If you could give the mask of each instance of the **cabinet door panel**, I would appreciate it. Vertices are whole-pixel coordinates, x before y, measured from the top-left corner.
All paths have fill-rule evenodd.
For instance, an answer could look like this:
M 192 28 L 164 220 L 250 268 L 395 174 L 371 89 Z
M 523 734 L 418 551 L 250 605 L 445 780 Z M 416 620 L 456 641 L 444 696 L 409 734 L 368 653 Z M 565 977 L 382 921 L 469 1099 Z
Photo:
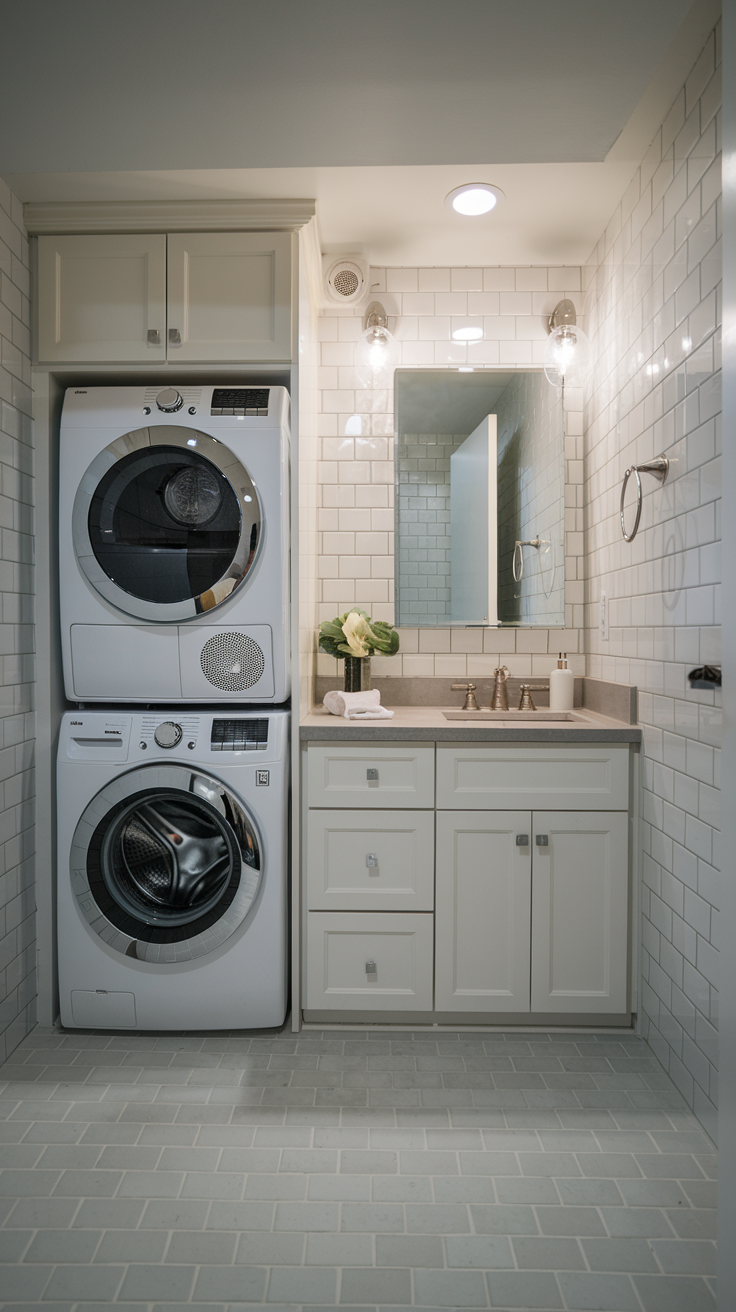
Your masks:
M 432 914 L 386 914 L 309 912 L 307 916 L 307 978 L 305 1007 L 312 1009 L 332 1008 L 373 1011 L 410 1010 L 432 1010 Z
M 523 745 L 505 743 L 484 745 L 460 744 L 437 745 L 437 807 L 444 809 L 535 808 L 568 808 L 578 810 L 625 810 L 628 806 L 628 746 L 616 744 L 589 745 L 569 743 Z
M 436 961 L 435 1006 L 438 1011 L 530 1011 L 531 836 L 527 846 L 517 846 L 517 835 L 531 835 L 529 812 L 451 812 L 437 815 L 436 856 Z
M 434 902 L 434 816 L 428 811 L 387 811 L 311 810 L 308 819 L 307 865 L 307 897 L 310 910 L 432 911 Z
M 191 361 L 289 360 L 291 356 L 291 233 L 220 233 L 168 234 L 168 362 Z M 178 332 L 181 342 L 171 339 Z
M 38 240 L 38 357 L 40 362 L 154 362 L 166 359 L 166 236 L 146 235 L 42 236 Z M 149 344 L 148 332 L 158 332 L 158 342 Z
M 387 745 L 379 742 L 373 745 L 310 743 L 308 755 L 308 786 L 310 807 L 432 808 L 434 804 L 434 747 L 408 744 Z
M 532 834 L 548 836 L 548 846 L 534 845 L 534 873 L 532 923 L 532 1010 L 552 1012 L 625 1012 L 627 1004 L 628 881 L 628 815 L 617 813 L 534 812 Z

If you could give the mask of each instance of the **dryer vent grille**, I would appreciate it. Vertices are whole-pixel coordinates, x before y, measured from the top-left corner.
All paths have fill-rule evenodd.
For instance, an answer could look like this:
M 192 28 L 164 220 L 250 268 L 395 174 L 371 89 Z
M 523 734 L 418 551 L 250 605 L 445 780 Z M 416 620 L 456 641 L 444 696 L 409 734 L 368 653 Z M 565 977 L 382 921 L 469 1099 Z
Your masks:
M 251 688 L 262 678 L 265 667 L 265 658 L 262 648 L 247 635 L 235 632 L 223 632 L 208 639 L 202 650 L 200 660 L 203 673 L 210 684 L 219 689 L 230 692 L 242 691 Z

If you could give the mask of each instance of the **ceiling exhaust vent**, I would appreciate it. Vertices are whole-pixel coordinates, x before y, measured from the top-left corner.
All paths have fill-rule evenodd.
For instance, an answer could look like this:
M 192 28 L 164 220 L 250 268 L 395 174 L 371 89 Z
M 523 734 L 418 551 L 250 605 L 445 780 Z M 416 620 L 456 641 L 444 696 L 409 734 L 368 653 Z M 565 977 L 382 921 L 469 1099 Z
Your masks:
M 340 257 L 330 256 L 323 257 L 323 269 L 326 297 L 329 304 L 355 305 L 363 299 L 369 287 L 367 262 L 360 255 L 352 254 Z

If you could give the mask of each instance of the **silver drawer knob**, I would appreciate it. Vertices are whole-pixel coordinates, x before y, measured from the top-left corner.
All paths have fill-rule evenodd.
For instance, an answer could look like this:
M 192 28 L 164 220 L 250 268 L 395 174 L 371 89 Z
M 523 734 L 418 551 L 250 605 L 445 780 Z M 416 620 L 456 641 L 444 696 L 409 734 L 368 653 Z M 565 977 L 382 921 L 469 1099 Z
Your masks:
M 376 854 L 370 853 L 366 855 L 365 863 L 367 868 L 374 869 L 378 867 L 378 858 Z
M 547 847 L 549 844 L 549 839 L 548 835 L 544 834 L 539 834 L 535 836 L 535 841 L 538 847 Z
M 368 782 L 378 782 L 378 769 L 374 768 L 368 768 L 366 771 L 366 778 Z
M 524 847 L 529 845 L 529 835 L 525 834 L 520 834 L 516 836 L 516 845 L 520 847 Z
M 377 966 L 375 960 L 367 960 L 365 966 L 366 974 L 377 974 Z

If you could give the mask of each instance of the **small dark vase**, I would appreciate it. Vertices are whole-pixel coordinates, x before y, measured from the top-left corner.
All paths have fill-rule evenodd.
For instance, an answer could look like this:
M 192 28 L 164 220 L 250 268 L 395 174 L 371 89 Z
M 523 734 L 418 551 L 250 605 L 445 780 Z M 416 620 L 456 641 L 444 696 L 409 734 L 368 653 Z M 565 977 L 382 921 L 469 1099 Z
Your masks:
M 345 655 L 344 660 L 344 672 L 343 691 L 352 693 L 364 691 L 370 689 L 371 685 L 370 663 L 370 657 L 356 657 Z

